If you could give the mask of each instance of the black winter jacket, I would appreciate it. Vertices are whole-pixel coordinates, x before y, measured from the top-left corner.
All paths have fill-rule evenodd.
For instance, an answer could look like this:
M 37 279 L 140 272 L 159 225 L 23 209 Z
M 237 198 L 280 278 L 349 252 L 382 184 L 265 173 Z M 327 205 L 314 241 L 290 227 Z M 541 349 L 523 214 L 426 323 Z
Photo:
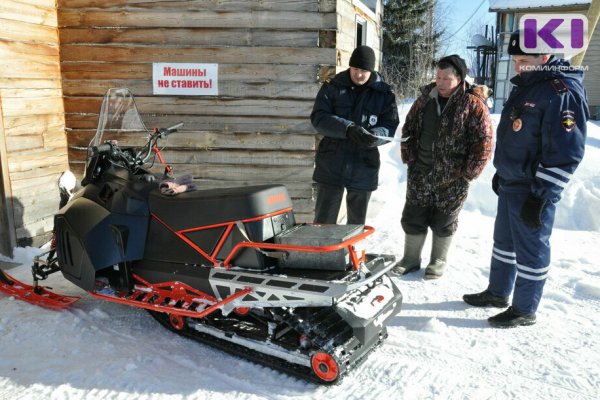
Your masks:
M 354 190 L 374 191 L 377 187 L 380 161 L 378 148 L 362 146 L 346 138 L 346 129 L 353 123 L 360 125 L 375 135 L 389 138 L 393 137 L 399 123 L 395 96 L 390 87 L 377 72 L 373 72 L 371 78 L 364 88 L 357 88 L 350 78 L 349 69 L 338 74 L 322 86 L 316 98 L 311 117 L 312 124 L 318 132 L 324 136 L 317 149 L 313 179 L 319 183 L 341 186 Z M 386 140 L 380 140 L 376 145 L 380 145 L 390 142 Z

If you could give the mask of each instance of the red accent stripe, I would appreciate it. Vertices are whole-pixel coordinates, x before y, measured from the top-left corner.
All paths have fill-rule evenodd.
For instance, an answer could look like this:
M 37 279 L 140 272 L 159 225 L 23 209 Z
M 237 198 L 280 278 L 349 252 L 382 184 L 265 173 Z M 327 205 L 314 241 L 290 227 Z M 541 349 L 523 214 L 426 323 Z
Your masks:
M 226 241 L 237 221 L 229 221 L 215 224 L 183 229 L 175 232 L 167 223 L 162 220 L 155 214 L 151 212 L 151 216 L 200 254 L 216 266 L 220 266 L 220 262 L 216 258 L 216 257 Z M 216 228 L 224 227 L 225 225 L 227 227 L 211 256 L 185 235 L 187 233 Z M 274 216 L 283 214 L 291 211 L 294 209 L 290 207 L 260 216 L 241 220 L 242 223 L 252 222 L 262 220 Z
M 227 221 L 220 223 L 214 224 L 180 230 L 179 232 L 184 233 L 213 228 L 225 226 L 236 223 L 238 221 Z M 293 208 L 287 208 L 278 211 L 260 216 L 247 219 L 240 220 L 240 222 L 244 223 L 248 222 L 252 222 L 265 219 L 274 216 L 286 213 L 293 210 Z
M 184 235 L 178 231 L 174 230 L 157 216 L 153 213 L 151 213 L 151 216 L 173 233 L 205 258 L 213 263 L 213 265 L 218 266 L 219 262 L 204 251 L 199 247 L 192 241 Z
M 236 224 L 229 224 L 226 229 L 218 243 L 216 247 L 211 256 L 215 259 L 223 246 L 228 237 L 232 230 L 235 225 Z

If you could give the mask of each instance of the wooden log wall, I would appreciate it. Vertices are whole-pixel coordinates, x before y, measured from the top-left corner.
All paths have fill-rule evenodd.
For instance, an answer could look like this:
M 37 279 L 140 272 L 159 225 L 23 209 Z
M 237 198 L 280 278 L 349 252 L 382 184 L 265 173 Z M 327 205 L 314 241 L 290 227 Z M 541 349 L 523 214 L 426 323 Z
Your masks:
M 9 231 L 1 234 L 13 237 L 20 244 L 40 244 L 48 238 L 53 226 L 53 216 L 58 209 L 59 197 L 57 182 L 59 176 L 68 166 L 59 58 L 59 46 L 55 0 L 1 0 L 0 8 L 0 183 L 3 187 L 5 214 L 4 219 Z
M 335 33 L 337 28 L 336 0 L 58 0 L 58 8 L 65 115 L 71 169 L 80 174 L 83 170 L 84 148 L 94 134 L 103 93 L 110 87 L 129 87 L 136 98 L 136 103 L 148 127 L 165 126 L 181 121 L 185 123 L 184 130 L 170 136 L 164 156 L 178 174 L 191 173 L 199 186 L 205 188 L 268 183 L 283 183 L 288 187 L 300 220 L 313 219 L 312 176 L 316 136 L 308 118 L 320 84 L 336 71 Z M 219 96 L 152 96 L 152 66 L 153 62 L 219 63 Z

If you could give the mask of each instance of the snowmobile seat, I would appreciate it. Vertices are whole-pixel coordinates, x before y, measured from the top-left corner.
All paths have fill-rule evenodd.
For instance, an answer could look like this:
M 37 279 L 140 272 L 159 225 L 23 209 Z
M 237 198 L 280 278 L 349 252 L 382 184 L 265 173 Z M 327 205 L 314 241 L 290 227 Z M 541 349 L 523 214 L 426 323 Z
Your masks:
M 181 193 L 175 196 L 162 195 L 158 189 L 150 193 L 149 202 L 150 211 L 175 231 L 259 217 L 293 207 L 292 203 L 286 188 L 282 185 L 262 185 L 252 186 L 201 190 Z

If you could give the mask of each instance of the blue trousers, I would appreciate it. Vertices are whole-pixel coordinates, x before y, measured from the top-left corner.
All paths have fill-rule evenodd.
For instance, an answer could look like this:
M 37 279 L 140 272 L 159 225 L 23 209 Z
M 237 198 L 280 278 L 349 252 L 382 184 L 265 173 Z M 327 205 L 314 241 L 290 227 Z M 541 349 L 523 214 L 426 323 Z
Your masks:
M 555 203 L 548 201 L 543 209 L 540 228 L 529 228 L 524 224 L 520 215 L 522 206 L 529 193 L 521 193 L 507 192 L 501 189 L 499 195 L 497 213 L 494 230 L 494 245 L 491 261 L 491 267 L 488 290 L 497 295 L 507 297 L 513 292 L 512 306 L 517 312 L 529 314 L 536 312 L 542 295 L 545 282 L 548 275 L 550 260 L 550 246 L 549 241 L 553 226 L 556 208 Z

